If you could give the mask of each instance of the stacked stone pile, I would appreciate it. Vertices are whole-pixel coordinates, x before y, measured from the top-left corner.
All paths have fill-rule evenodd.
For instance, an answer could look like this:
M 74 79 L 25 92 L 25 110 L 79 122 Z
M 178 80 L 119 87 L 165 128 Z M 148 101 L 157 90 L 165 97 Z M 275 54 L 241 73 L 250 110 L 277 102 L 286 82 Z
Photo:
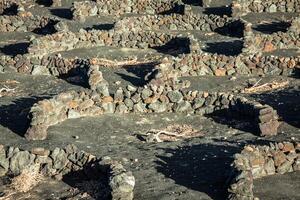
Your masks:
M 87 17 L 91 16 L 104 15 L 110 15 L 119 16 L 127 13 L 144 14 L 158 14 L 166 12 L 173 9 L 177 8 L 181 1 L 179 0 L 171 0 L 173 1 L 165 0 L 114 0 L 110 1 L 102 0 L 97 0 L 93 1 L 74 2 L 72 9 L 73 17 L 75 19 L 83 20 Z
M 28 140 L 44 140 L 47 136 L 47 128 L 70 118 L 77 118 L 85 116 L 96 116 L 108 113 L 155 113 L 168 112 L 187 113 L 203 115 L 212 113 L 217 110 L 224 110 L 232 111 L 248 118 L 258 124 L 261 136 L 277 134 L 278 122 L 277 112 L 270 107 L 256 102 L 249 101 L 242 97 L 237 97 L 231 94 L 223 93 L 209 93 L 201 91 L 188 91 L 183 88 L 188 85 L 177 80 L 176 73 L 174 73 L 168 64 L 163 63 L 149 75 L 153 78 L 146 86 L 137 88 L 129 85 L 125 88 L 120 88 L 112 95 L 110 95 L 108 83 L 103 77 L 99 70 L 99 66 L 92 66 L 88 72 L 90 88 L 92 90 L 85 90 L 78 92 L 73 91 L 62 93 L 50 99 L 44 100 L 37 103 L 31 108 L 30 114 L 31 124 L 25 135 Z
M 258 54 L 251 56 L 246 56 L 242 55 L 236 56 L 229 56 L 214 54 L 200 53 L 202 54 L 194 54 L 180 55 L 177 57 L 170 58 L 169 61 L 173 68 L 178 72 L 179 76 L 196 76 L 213 75 L 218 76 L 251 74 L 260 75 L 288 75 L 293 73 L 296 69 L 300 67 L 300 57 L 267 56 L 263 56 Z
M 249 145 L 244 148 L 241 153 L 235 155 L 235 160 L 233 164 L 233 177 L 232 182 L 229 188 L 229 199 L 236 200 L 243 199 L 252 200 L 256 199 L 253 193 L 253 181 L 256 179 L 276 174 L 282 174 L 286 173 L 300 170 L 300 143 L 292 142 L 280 142 L 278 143 L 270 143 L 270 145 L 261 146 Z
M 172 67 L 176 70 L 179 76 L 204 76 L 208 75 L 213 76 L 240 75 L 252 74 L 255 75 L 292 75 L 300 66 L 300 56 L 294 56 L 287 57 L 283 56 L 266 56 L 258 54 L 252 55 L 227 56 L 223 55 L 203 53 L 193 53 L 181 55 L 177 57 L 169 57 L 168 61 Z M 83 68 L 88 69 L 91 63 L 97 63 L 97 59 L 101 61 L 101 58 L 82 59 L 78 58 L 65 58 L 58 55 L 45 55 L 38 59 L 37 58 L 33 58 L 29 55 L 19 55 L 15 57 L 6 56 L 4 55 L 0 56 L 0 66 L 9 67 L 21 73 L 42 74 L 50 74 L 56 76 L 67 74 L 72 70 L 75 70 L 79 68 Z M 199 51 L 198 42 L 195 48 Z M 194 48 L 190 44 L 190 49 Z
M 69 173 L 83 170 L 88 179 L 98 180 L 108 179 L 108 185 L 102 189 L 107 189 L 111 197 L 106 197 L 115 200 L 133 200 L 133 191 L 135 184 L 135 179 L 131 172 L 126 170 L 119 162 L 112 160 L 108 157 L 98 158 L 86 152 L 79 150 L 75 145 L 68 145 L 64 148 L 56 148 L 52 151 L 42 148 L 34 148 L 30 151 L 22 150 L 16 147 L 5 147 L 0 144 L 0 176 L 4 176 L 7 174 L 18 176 L 24 170 L 34 165 L 37 165 L 41 174 L 50 177 L 55 177 L 56 179 L 60 179 Z
M 97 30 L 87 31 L 82 29 L 78 32 L 74 33 L 70 31 L 64 31 L 58 32 L 54 34 L 32 39 L 30 46 L 28 49 L 29 54 L 33 57 L 42 57 L 48 54 L 61 51 L 66 51 L 74 49 L 83 48 L 87 48 L 101 46 L 113 46 L 117 47 L 138 48 L 147 48 L 163 46 L 172 40 L 174 46 L 189 46 L 192 40 L 192 46 L 197 48 L 197 41 L 188 34 L 186 35 L 178 35 L 176 34 L 151 31 L 128 31 L 120 32 L 113 30 L 107 31 L 103 31 Z M 187 41 L 189 44 L 182 44 L 182 41 Z
M 267 1 L 259 0 L 234 0 L 232 4 L 232 16 L 237 17 L 245 15 L 248 13 L 253 12 L 259 13 L 264 12 L 274 13 L 275 12 L 300 12 L 300 0 L 291 0 L 287 1 L 277 0 L 265 0 Z
M 259 53 L 270 52 L 280 49 L 299 49 L 300 47 L 300 37 L 299 30 L 297 29 L 299 25 L 299 19 L 298 17 L 291 21 L 291 27 L 285 32 L 276 32 L 272 34 L 268 34 L 256 33 L 253 32 L 251 23 L 245 23 L 244 26 L 245 26 L 244 33 L 244 45 L 242 51 L 245 54 L 249 54 L 251 55 Z
M 245 98 L 241 97 L 237 99 L 236 100 L 232 105 L 230 103 L 229 109 L 232 113 L 239 116 L 239 118 L 243 118 L 246 113 L 247 118 L 249 118 L 258 124 L 256 129 L 259 130 L 261 136 L 268 136 L 277 135 L 277 131 L 280 124 L 278 121 L 278 118 L 277 111 L 272 108 L 271 106 L 267 105 L 263 105 L 257 102 L 251 101 L 249 101 Z
M 139 30 L 197 30 L 206 31 L 210 32 L 215 30 L 218 28 L 223 27 L 228 23 L 234 21 L 229 17 L 225 16 L 221 17 L 217 15 L 206 15 L 194 14 L 190 12 L 183 15 L 182 14 L 160 15 L 147 15 L 135 17 L 126 17 L 116 22 L 115 29 L 127 30 L 134 30 L 132 29 Z
M 43 28 L 47 26 L 49 23 L 54 24 L 58 21 L 56 19 L 52 19 L 48 18 L 50 17 L 33 15 L 29 12 L 23 12 L 18 15 L 8 16 L 0 16 L 0 32 L 16 32 L 14 31 L 21 32 L 26 32 L 33 31 L 39 28 Z

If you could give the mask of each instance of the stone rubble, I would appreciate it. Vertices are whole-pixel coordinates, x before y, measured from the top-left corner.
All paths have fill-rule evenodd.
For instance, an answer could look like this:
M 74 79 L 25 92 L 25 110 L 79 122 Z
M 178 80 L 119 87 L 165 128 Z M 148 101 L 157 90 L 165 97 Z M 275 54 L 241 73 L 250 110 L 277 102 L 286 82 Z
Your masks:
M 228 189 L 229 195 L 228 199 L 233 200 L 239 200 L 241 199 L 254 200 L 258 198 L 254 196 L 253 189 L 253 181 L 256 179 L 277 174 L 283 174 L 291 172 L 300 170 L 300 142 L 273 142 L 268 145 L 261 146 L 253 145 L 249 145 L 245 146 L 241 153 L 236 154 L 234 158 L 231 184 Z
M 280 49 L 300 49 L 300 38 L 299 29 L 297 29 L 299 25 L 299 21 L 298 17 L 291 22 L 292 26 L 285 32 L 276 32 L 272 34 L 270 34 L 254 33 L 252 29 L 252 24 L 250 23 L 245 23 L 244 36 L 244 46 L 242 50 L 243 54 L 252 55 L 259 53 L 261 54 L 265 52 L 271 52 Z
M 237 115 L 245 117 L 257 124 L 257 128 L 261 136 L 267 136 L 276 135 L 279 125 L 277 112 L 271 107 L 267 105 L 263 105 L 257 102 L 247 100 L 246 98 L 224 93 L 209 93 L 201 91 L 190 91 L 183 89 L 188 86 L 188 82 L 181 82 L 177 80 L 176 74 L 170 75 L 167 65 L 160 64 L 161 70 L 157 69 L 152 72 L 156 76 L 150 75 L 152 78 L 146 86 L 137 88 L 129 85 L 125 88 L 120 87 L 113 95 L 110 95 L 108 83 L 103 77 L 97 65 L 89 70 L 88 77 L 91 90 L 73 91 L 65 92 L 53 97 L 52 99 L 43 100 L 33 105 L 31 109 L 29 118 L 31 119 L 30 126 L 25 135 L 28 140 L 46 140 L 48 127 L 59 123 L 69 119 L 87 116 L 98 116 L 109 113 L 151 113 L 172 112 L 196 114 L 201 115 L 210 114 L 215 111 L 224 109 Z
M 264 0 L 266 1 L 260 0 L 234 0 L 231 7 L 232 11 L 232 15 L 235 17 L 238 17 L 246 15 L 249 13 L 257 13 L 266 12 L 270 13 L 281 12 L 300 12 L 300 0 L 291 0 L 287 1 L 275 0 Z
M 80 20 L 84 21 L 86 17 L 92 16 L 103 15 L 110 15 L 119 16 L 127 13 L 142 14 L 158 14 L 170 11 L 170 10 L 178 8 L 179 4 L 181 4 L 181 0 L 171 0 L 173 1 L 165 0 L 113 0 L 109 1 L 103 0 L 96 0 L 90 1 L 74 2 L 72 7 L 73 19 Z
M 75 171 L 84 171 L 86 176 L 94 179 L 99 175 L 99 179 L 103 176 L 108 178 L 108 183 L 107 188 L 113 200 L 133 200 L 133 192 L 135 184 L 135 179 L 131 171 L 127 171 L 121 163 L 113 160 L 109 157 L 98 158 L 91 154 L 80 150 L 75 145 L 68 145 L 64 148 L 56 148 L 52 151 L 42 148 L 34 148 L 30 151 L 22 150 L 16 147 L 11 146 L 7 147 L 0 145 L 0 177 L 10 174 L 10 175 L 17 176 L 24 170 L 33 165 L 37 165 L 41 174 L 48 177 L 61 177 Z M 92 176 L 91 176 L 87 173 L 92 173 Z

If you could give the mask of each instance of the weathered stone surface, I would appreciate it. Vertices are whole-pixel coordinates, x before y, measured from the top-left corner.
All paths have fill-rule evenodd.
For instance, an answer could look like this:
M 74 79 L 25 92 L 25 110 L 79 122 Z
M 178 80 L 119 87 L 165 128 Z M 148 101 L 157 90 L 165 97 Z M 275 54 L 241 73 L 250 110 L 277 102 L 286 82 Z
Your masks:
M 13 155 L 10 160 L 10 170 L 13 174 L 17 175 L 20 174 L 21 171 L 32 164 L 33 164 L 35 156 L 27 151 L 20 151 Z

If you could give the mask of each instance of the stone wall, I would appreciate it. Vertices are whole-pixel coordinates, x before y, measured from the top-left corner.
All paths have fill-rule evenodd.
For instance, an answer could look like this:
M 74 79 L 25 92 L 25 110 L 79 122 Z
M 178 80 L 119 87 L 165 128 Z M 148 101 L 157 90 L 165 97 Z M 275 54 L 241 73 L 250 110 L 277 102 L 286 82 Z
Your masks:
M 196 76 L 213 75 L 217 76 L 236 75 L 244 75 L 248 74 L 263 75 L 289 75 L 293 73 L 295 69 L 300 67 L 300 57 L 269 56 L 256 55 L 250 56 L 238 55 L 240 56 L 229 56 L 213 54 L 201 53 L 203 54 L 196 54 L 180 55 L 175 58 L 170 58 L 168 62 L 172 65 L 172 68 L 178 72 L 179 76 Z
M 126 171 L 122 164 L 107 157 L 102 158 L 98 158 L 86 152 L 79 150 L 75 145 L 68 145 L 64 148 L 56 148 L 52 151 L 42 148 L 34 148 L 29 151 L 21 150 L 16 147 L 5 147 L 0 144 L 0 177 L 9 174 L 17 177 L 22 171 L 36 165 L 39 171 L 42 175 L 50 177 L 55 177 L 56 179 L 60 179 L 69 173 L 77 171 L 84 171 L 84 175 L 86 175 L 88 179 L 97 179 L 98 176 L 100 180 L 103 176 L 108 179 L 108 185 L 106 186 L 110 197 L 105 197 L 115 200 L 133 200 L 133 191 L 135 184 L 135 179 L 130 171 Z
M 279 143 L 271 143 L 268 145 L 263 146 L 249 145 L 244 148 L 241 153 L 235 155 L 235 160 L 233 164 L 233 176 L 229 190 L 229 199 L 235 200 L 244 199 L 252 200 L 256 199 L 253 192 L 253 180 L 267 176 L 278 174 L 282 174 L 286 173 L 300 170 L 300 143 L 294 142 L 281 142 Z
M 113 15 L 118 16 L 126 13 L 145 14 L 158 14 L 166 12 L 170 10 L 176 9 L 176 8 L 181 1 L 179 0 L 171 0 L 173 1 L 165 0 L 115 0 L 111 1 L 103 0 L 96 0 L 94 1 L 90 1 L 74 2 L 72 9 L 73 17 L 74 19 L 78 19 L 83 20 L 88 16 L 107 15 Z
M 169 65 L 164 63 L 154 69 L 150 76 L 149 84 L 143 87 L 137 88 L 129 85 L 125 88 L 119 88 L 114 94 L 110 94 L 108 83 L 103 77 L 101 71 L 99 71 L 99 66 L 92 66 L 88 72 L 88 81 L 91 89 L 78 92 L 73 91 L 62 93 L 50 99 L 44 100 L 37 103 L 31 108 L 30 114 L 31 124 L 25 135 L 28 140 L 44 140 L 47 136 L 47 128 L 68 119 L 86 116 L 97 116 L 109 113 L 153 113 L 170 112 L 187 113 L 203 115 L 212 113 L 217 110 L 225 110 L 248 118 L 256 124 L 261 136 L 277 134 L 277 129 L 279 125 L 276 111 L 269 106 L 265 106 L 259 103 L 250 101 L 242 97 L 236 97 L 230 94 L 222 93 L 209 93 L 201 91 L 188 91 L 183 88 L 189 87 L 189 82 L 184 82 L 177 80 L 176 73 L 169 73 Z
M 81 29 L 80 31 L 75 33 L 68 31 L 64 31 L 58 32 L 54 34 L 38 38 L 33 39 L 28 49 L 29 54 L 33 57 L 41 57 L 55 52 L 64 51 L 81 48 L 87 48 L 101 46 L 110 46 L 132 48 L 147 48 L 158 47 L 166 45 L 179 46 L 185 48 L 187 53 L 194 50 L 200 50 L 200 45 L 196 44 L 198 43 L 190 34 L 184 35 L 178 35 L 170 33 L 166 33 L 154 31 L 124 31 L 120 32 L 113 30 L 108 31 L 104 31 L 96 30 L 88 31 Z
M 273 13 L 276 12 L 300 12 L 300 0 L 291 0 L 287 1 L 277 0 L 265 0 L 267 1 L 259 0 L 234 0 L 232 4 L 232 15 L 235 17 L 244 16 L 242 15 L 247 15 L 247 13 L 254 12 L 258 13 L 265 12 Z
M 16 32 L 14 31 L 21 32 L 27 32 L 36 30 L 40 28 L 41 29 L 45 27 L 50 24 L 54 24 L 58 21 L 54 19 L 50 19 L 49 17 L 32 15 L 30 12 L 23 12 L 18 15 L 6 16 L 7 15 L 1 16 L 0 17 L 0 32 Z
M 224 27 L 227 23 L 232 22 L 232 19 L 226 16 L 225 17 L 221 17 L 217 15 L 208 15 L 194 14 L 189 12 L 185 14 L 157 15 L 148 15 L 133 17 L 126 17 L 116 22 L 115 29 L 128 30 L 187 30 L 195 30 L 208 31 L 210 32 L 216 30 L 217 28 Z
M 300 57 L 270 56 L 254 55 L 246 56 L 242 55 L 236 56 L 227 56 L 214 54 L 200 53 L 192 53 L 190 54 L 180 55 L 177 57 L 169 57 L 167 61 L 177 73 L 180 76 L 215 76 L 238 75 L 245 75 L 249 74 L 258 75 L 293 75 L 300 67 Z M 6 71 L 8 67 L 21 73 L 26 73 L 34 75 L 49 75 L 58 76 L 67 74 L 73 71 L 81 73 L 88 69 L 93 64 L 99 63 L 103 65 L 102 59 L 97 57 L 88 59 L 72 58 L 66 58 L 62 57 L 59 55 L 44 55 L 41 59 L 31 58 L 27 56 L 17 56 L 13 58 L 8 56 L 0 56 L 0 66 L 5 66 Z M 117 67 L 124 67 L 121 65 Z M 126 61 L 125 57 L 123 61 Z
M 270 52 L 280 49 L 299 49 L 300 47 L 300 37 L 299 30 L 297 30 L 298 24 L 298 18 L 292 21 L 293 25 L 285 32 L 276 32 L 272 34 L 270 34 L 254 33 L 252 29 L 252 24 L 250 23 L 246 23 L 245 25 L 244 38 L 244 46 L 242 50 L 243 54 L 255 54 L 259 52 L 259 53 Z

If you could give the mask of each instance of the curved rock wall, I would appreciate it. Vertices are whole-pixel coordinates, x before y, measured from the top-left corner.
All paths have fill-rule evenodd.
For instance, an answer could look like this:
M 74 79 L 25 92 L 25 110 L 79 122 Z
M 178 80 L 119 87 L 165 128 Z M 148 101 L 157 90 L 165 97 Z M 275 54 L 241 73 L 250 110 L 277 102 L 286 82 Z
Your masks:
M 294 142 L 281 142 L 279 143 L 270 143 L 270 145 L 261 146 L 249 145 L 244 148 L 241 153 L 235 155 L 235 160 L 233 164 L 234 169 L 233 174 L 234 177 L 228 191 L 230 192 L 229 199 L 233 200 L 246 199 L 252 200 L 256 199 L 253 193 L 253 182 L 255 179 L 276 174 L 282 174 L 286 173 L 300 170 L 300 143 Z

